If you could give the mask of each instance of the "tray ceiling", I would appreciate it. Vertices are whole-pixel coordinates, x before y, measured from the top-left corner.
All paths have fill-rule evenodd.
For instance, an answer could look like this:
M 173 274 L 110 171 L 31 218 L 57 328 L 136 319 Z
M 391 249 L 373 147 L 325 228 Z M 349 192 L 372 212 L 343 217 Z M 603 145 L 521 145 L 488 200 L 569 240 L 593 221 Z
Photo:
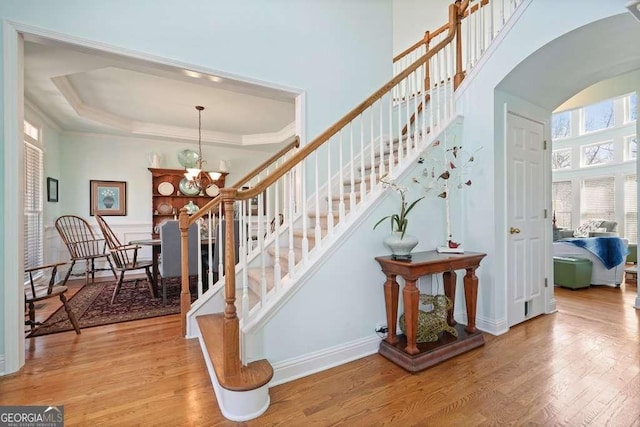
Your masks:
M 294 133 L 295 105 L 295 94 L 288 92 L 229 79 L 89 50 L 56 43 L 25 41 L 25 99 L 54 121 L 62 131 L 144 136 L 167 139 L 197 140 L 198 117 L 195 105 L 205 106 L 202 116 L 202 144 L 254 145 L 280 142 Z

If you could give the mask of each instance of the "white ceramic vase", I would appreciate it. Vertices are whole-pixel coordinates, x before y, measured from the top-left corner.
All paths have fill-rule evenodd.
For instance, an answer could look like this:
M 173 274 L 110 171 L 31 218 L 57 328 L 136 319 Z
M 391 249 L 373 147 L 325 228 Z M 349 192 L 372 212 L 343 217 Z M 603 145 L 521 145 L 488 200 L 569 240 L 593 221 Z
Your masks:
M 418 243 L 418 239 L 414 236 L 405 233 L 403 237 L 401 232 L 395 231 L 383 240 L 384 244 L 392 251 L 392 255 L 400 257 L 405 257 L 409 256 L 411 252 L 415 247 Z

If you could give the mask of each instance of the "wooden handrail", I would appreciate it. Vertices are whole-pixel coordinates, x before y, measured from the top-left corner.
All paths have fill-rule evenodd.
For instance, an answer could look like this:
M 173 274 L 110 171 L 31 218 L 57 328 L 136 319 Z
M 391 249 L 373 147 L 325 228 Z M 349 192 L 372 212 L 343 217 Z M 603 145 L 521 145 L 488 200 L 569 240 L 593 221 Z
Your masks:
M 300 140 L 296 134 L 285 141 L 286 145 L 284 147 L 251 171 L 228 188 L 238 188 L 245 184 L 276 161 L 293 148 L 299 148 Z M 193 224 L 199 219 L 203 217 L 207 212 L 218 207 L 222 200 L 221 195 L 218 195 L 201 208 L 194 214 L 190 216 L 189 224 Z
M 489 0 L 481 0 L 480 3 L 473 6 L 468 10 L 462 9 L 461 16 L 463 18 L 465 18 L 471 14 L 474 13 L 479 10 L 480 7 L 485 6 L 489 3 Z M 468 0 L 466 2 L 468 7 Z
M 353 120 L 375 102 L 386 94 L 394 87 L 417 69 L 453 40 L 456 33 L 457 11 L 457 7 L 453 4 L 449 6 L 449 32 L 446 38 L 441 41 L 398 75 L 394 77 L 387 83 L 351 111 L 308 144 L 303 147 L 292 157 L 280 165 L 268 176 L 255 186 L 250 189 L 238 191 L 236 200 L 246 200 L 254 197 L 258 195 L 289 171 L 296 165 L 302 161 L 344 127 Z
M 396 62 L 413 51 L 419 47 L 423 44 L 428 44 L 431 40 L 439 35 L 448 29 L 450 24 L 447 22 L 433 32 L 429 31 L 425 32 L 425 36 L 417 42 L 397 55 L 393 58 L 393 62 Z

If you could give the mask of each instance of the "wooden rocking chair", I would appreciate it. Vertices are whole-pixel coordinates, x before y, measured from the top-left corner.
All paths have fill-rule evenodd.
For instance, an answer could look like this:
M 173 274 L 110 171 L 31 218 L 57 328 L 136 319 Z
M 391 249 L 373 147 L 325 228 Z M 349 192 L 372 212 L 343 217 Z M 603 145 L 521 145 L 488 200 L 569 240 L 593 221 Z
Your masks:
M 67 301 L 65 294 L 68 289 L 66 285 L 66 278 L 61 282 L 56 282 L 56 278 L 57 268 L 62 265 L 67 264 L 64 262 L 57 263 L 30 268 L 25 270 L 29 277 L 29 281 L 25 288 L 25 303 L 28 307 L 28 319 L 24 323 L 30 327 L 32 331 L 42 323 L 35 321 L 35 303 L 50 298 L 58 296 L 63 305 L 71 323 L 77 334 L 81 333 L 78 323 Z M 37 279 L 33 275 L 39 272 L 42 272 L 43 277 L 50 273 L 48 284 L 42 283 L 37 283 Z
M 117 278 L 115 271 L 111 262 L 109 254 L 106 250 L 106 241 L 95 236 L 87 221 L 80 217 L 72 215 L 65 215 L 58 218 L 55 222 L 55 226 L 60 236 L 67 248 L 69 252 L 71 263 L 63 282 L 65 284 L 71 274 L 73 267 L 77 261 L 85 260 L 85 284 L 89 284 L 89 275 L 91 275 L 91 283 L 95 278 L 95 271 L 106 270 L 106 268 L 98 269 L 95 268 L 95 260 L 103 258 L 108 262 L 109 268 L 112 272 L 115 278 Z
M 98 224 L 107 243 L 115 268 L 120 274 L 110 303 L 113 304 L 121 288 L 124 278 L 125 272 L 144 269 L 147 277 L 147 282 L 152 298 L 156 298 L 156 293 L 154 289 L 154 285 L 150 270 L 152 266 L 152 261 L 142 261 L 138 260 L 138 250 L 142 246 L 134 245 L 122 245 L 119 240 L 102 216 L 96 216 Z M 137 278 L 133 285 L 137 285 Z

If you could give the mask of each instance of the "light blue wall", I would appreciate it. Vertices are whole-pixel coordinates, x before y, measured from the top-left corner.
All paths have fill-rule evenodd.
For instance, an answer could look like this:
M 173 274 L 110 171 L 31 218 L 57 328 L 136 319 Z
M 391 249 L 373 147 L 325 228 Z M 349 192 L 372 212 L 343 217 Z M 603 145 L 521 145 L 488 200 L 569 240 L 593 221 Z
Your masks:
M 180 2 L 168 0 L 112 0 L 108 1 L 60 0 L 3 0 L 0 4 L 0 18 L 45 30 L 118 48 L 183 62 L 205 68 L 300 89 L 306 92 L 306 137 L 312 138 L 332 124 L 384 83 L 391 75 L 392 39 L 392 15 L 391 0 L 316 0 L 312 1 L 270 0 L 202 1 Z M 4 269 L 3 263 L 5 247 L 3 232 L 0 247 L 0 269 Z M 0 212 L 4 212 L 4 190 L 0 185 Z M 4 332 L 0 329 L 0 356 L 4 354 Z M 3 292 L 0 292 L 0 318 L 4 318 Z M 69 187 L 61 187 L 61 197 L 69 197 Z M 4 213 L 0 213 L 0 222 L 6 227 Z M 0 118 L 0 131 L 4 131 L 4 123 Z M 4 105 L 0 117 L 4 117 Z

